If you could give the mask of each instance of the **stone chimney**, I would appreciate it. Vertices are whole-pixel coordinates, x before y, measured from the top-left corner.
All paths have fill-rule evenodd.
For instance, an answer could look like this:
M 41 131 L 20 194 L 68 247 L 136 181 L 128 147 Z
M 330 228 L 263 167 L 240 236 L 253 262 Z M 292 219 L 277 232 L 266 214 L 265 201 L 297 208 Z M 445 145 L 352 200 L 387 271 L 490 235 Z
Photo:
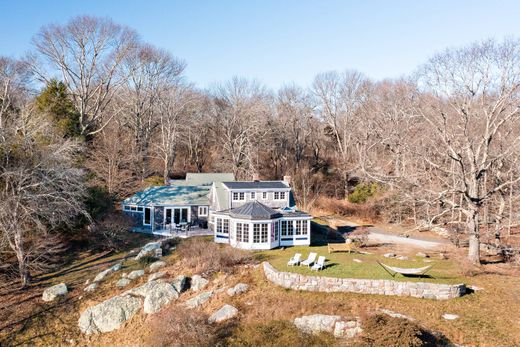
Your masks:
M 291 186 L 291 182 L 292 184 L 291 179 L 292 181 L 291 177 L 291 176 L 286 175 L 284 176 L 283 177 L 283 181 L 289 186 Z

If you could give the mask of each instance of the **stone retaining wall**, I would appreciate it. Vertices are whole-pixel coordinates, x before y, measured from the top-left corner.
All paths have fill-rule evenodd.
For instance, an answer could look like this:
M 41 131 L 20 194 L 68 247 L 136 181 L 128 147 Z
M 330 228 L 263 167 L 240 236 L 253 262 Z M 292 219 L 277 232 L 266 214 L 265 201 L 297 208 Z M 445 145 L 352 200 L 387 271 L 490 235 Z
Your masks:
M 276 284 L 285 288 L 296 290 L 327 292 L 350 292 L 370 294 L 408 296 L 440 300 L 445 300 L 459 297 L 465 294 L 467 287 L 463 284 L 458 284 L 454 285 L 419 282 L 404 282 L 388 280 L 355 279 L 343 278 L 337 278 L 314 276 L 307 276 L 295 273 L 285 272 L 281 272 L 272 267 L 268 262 L 264 262 L 263 265 L 264 272 L 268 280 Z

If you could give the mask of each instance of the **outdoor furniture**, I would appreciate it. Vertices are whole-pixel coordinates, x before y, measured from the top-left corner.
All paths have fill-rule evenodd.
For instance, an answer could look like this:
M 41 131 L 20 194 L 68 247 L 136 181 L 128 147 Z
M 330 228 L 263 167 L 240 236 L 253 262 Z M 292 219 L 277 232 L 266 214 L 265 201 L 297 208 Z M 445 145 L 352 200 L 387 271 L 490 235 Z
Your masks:
M 355 251 L 355 244 L 354 242 L 351 242 L 347 243 L 328 243 L 328 250 L 329 254 L 334 252 L 345 251 L 349 252 L 350 253 L 354 251 Z
M 313 270 L 320 271 L 318 270 L 323 270 L 325 266 L 325 257 L 323 256 L 319 256 L 317 262 L 312 266 L 311 271 Z
M 310 266 L 315 262 L 317 255 L 317 253 L 311 252 L 308 258 L 300 263 L 300 265 L 303 265 Z
M 299 265 L 301 260 L 301 253 L 297 253 L 288 261 L 287 265 L 290 266 L 292 266 Z
M 424 276 L 433 266 L 434 265 L 425 266 L 427 267 L 415 268 L 404 268 L 394 267 L 381 263 L 378 261 L 377 263 L 381 266 L 393 277 L 398 273 L 403 275 L 404 276 Z

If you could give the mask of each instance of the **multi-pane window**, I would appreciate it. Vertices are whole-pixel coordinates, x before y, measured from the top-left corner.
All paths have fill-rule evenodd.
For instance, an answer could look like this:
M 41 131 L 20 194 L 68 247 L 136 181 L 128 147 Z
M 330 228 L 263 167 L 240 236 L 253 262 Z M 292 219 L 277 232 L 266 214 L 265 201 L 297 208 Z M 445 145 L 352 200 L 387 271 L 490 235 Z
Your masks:
M 237 223 L 236 226 L 236 239 L 238 242 L 242 242 L 243 240 L 243 224 L 241 223 Z
M 198 209 L 198 215 L 201 216 L 207 216 L 208 214 L 208 206 L 199 206 Z
M 267 192 L 262 192 L 262 198 L 263 200 L 267 200 Z
M 245 200 L 245 193 L 243 192 L 233 192 L 233 197 L 232 195 L 233 201 L 241 201 Z
M 244 223 L 237 223 L 236 226 L 236 238 L 238 242 L 249 242 L 249 225 Z
M 220 218 L 216 218 L 216 232 L 218 233 L 222 233 L 222 225 L 223 220 Z
M 292 221 L 281 220 L 281 235 L 284 236 L 292 236 L 293 234 Z
M 303 233 L 303 225 L 304 221 L 302 220 L 298 220 L 296 221 L 295 222 L 295 234 L 298 235 L 302 235 Z
M 256 198 L 256 192 L 251 192 L 250 194 L 251 200 L 255 200 Z
M 253 224 L 253 243 L 260 243 L 260 224 Z
M 229 220 L 224 218 L 223 223 L 222 233 L 227 234 L 229 233 Z
M 274 192 L 274 199 L 277 200 L 285 200 L 285 196 L 286 192 Z
M 268 224 L 261 224 L 261 242 L 264 243 L 268 242 Z
M 278 222 L 274 222 L 272 225 L 274 237 L 273 236 L 274 241 L 277 241 L 278 240 L 279 228 L 279 224 Z

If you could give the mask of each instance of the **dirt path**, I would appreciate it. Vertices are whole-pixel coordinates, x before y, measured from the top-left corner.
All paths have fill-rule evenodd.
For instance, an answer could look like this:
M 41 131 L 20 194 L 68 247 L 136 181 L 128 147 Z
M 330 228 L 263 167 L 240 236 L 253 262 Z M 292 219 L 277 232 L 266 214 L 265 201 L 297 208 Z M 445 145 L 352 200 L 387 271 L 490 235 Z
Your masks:
M 414 237 L 405 237 L 399 236 L 385 232 L 373 227 L 369 227 L 369 240 L 374 242 L 391 243 L 400 244 L 412 246 L 419 248 L 427 248 L 429 249 L 449 244 L 449 241 L 440 239 L 436 240 L 426 239 Z
M 397 244 L 416 247 L 421 248 L 431 249 L 436 247 L 449 245 L 450 241 L 445 239 L 439 238 L 435 238 L 424 236 L 412 236 L 406 237 L 397 235 L 394 233 L 383 230 L 381 227 L 375 226 L 369 226 L 367 228 L 369 232 L 369 240 L 373 242 L 388 243 Z M 346 225 L 354 227 L 358 227 L 361 225 L 354 222 L 346 220 L 342 220 Z

